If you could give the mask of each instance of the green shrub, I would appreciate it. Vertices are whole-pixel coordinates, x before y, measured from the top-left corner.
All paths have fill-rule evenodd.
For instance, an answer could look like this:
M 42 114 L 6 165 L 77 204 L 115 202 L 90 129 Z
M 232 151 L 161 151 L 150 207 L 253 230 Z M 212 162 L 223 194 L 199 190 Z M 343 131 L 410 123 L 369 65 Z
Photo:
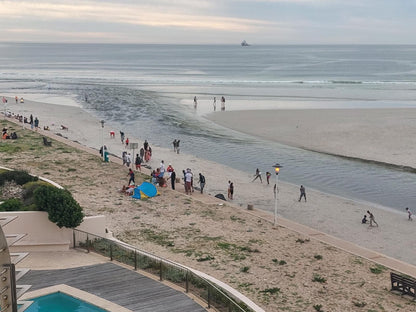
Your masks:
M 12 198 L 3 202 L 0 206 L 0 211 L 18 211 L 22 210 L 23 206 L 23 204 L 21 200 L 16 198 Z
M 270 294 L 276 294 L 280 292 L 280 288 L 276 287 L 272 288 L 267 288 L 263 290 L 259 291 L 259 293 Z
M 55 187 L 47 185 L 42 185 L 34 191 L 35 204 L 39 210 L 48 212 L 48 217 L 50 221 L 56 223 L 60 227 L 74 228 L 81 224 L 83 217 L 82 209 L 67 190 L 59 189 Z
M 374 274 L 381 274 L 385 269 L 385 267 L 381 265 L 376 264 L 376 266 L 374 267 L 370 267 L 370 271 Z
M 325 283 L 327 281 L 326 278 L 322 277 L 318 274 L 314 274 L 313 277 L 312 281 L 314 282 Z
M 0 186 L 3 186 L 6 181 L 14 181 L 19 185 L 23 185 L 31 181 L 36 181 L 39 179 L 36 177 L 32 176 L 28 173 L 25 171 L 6 171 L 1 173 L 0 174 Z
M 35 203 L 34 195 L 34 191 L 39 187 L 43 185 L 49 185 L 48 183 L 41 181 L 32 181 L 23 185 L 23 201 L 25 206 L 30 206 L 34 207 L 36 205 L 32 205 Z

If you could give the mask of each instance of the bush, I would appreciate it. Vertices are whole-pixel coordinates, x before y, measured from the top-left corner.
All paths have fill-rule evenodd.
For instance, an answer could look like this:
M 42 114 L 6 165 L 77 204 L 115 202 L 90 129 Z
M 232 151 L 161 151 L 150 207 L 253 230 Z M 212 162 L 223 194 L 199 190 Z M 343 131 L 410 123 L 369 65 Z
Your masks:
M 33 208 L 35 202 L 34 195 L 34 191 L 39 187 L 43 185 L 49 185 L 48 183 L 41 181 L 31 181 L 33 182 L 29 182 L 24 185 L 23 186 L 23 201 L 25 206 L 32 206 Z M 31 210 L 29 207 L 28 210 Z M 36 209 L 37 208 L 33 209 L 36 210 Z
M 34 190 L 35 203 L 39 211 L 47 211 L 49 220 L 55 223 L 60 227 L 74 228 L 81 224 L 84 215 L 83 214 L 82 209 L 79 205 L 73 198 L 71 194 L 66 190 L 59 189 L 55 187 L 47 185 L 43 185 Z
M 0 186 L 3 186 L 6 181 L 14 181 L 19 185 L 23 185 L 27 183 L 27 182 L 36 181 L 39 179 L 36 177 L 31 176 L 30 174 L 25 171 L 5 171 L 1 173 L 0 174 Z
M 0 205 L 0 211 L 19 211 L 23 209 L 23 204 L 21 200 L 19 199 L 13 198 L 7 200 Z
M 326 281 L 326 278 L 322 277 L 318 274 L 314 274 L 313 277 L 312 281 L 314 282 L 325 283 L 326 283 L 327 279 Z

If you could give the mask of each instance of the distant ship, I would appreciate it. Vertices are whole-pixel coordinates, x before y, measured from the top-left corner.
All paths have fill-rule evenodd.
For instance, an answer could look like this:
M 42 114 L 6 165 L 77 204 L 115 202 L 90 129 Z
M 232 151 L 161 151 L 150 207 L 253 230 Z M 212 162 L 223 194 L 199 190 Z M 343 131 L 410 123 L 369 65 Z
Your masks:
M 241 43 L 241 46 L 250 46 L 244 39 Z

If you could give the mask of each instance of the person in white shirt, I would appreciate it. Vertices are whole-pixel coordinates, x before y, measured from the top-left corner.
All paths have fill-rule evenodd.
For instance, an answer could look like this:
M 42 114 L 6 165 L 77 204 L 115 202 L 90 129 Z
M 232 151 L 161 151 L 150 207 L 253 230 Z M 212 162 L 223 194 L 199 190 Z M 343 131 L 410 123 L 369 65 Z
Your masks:
M 185 190 L 187 195 L 191 195 L 192 191 L 193 173 L 192 175 L 191 169 L 188 168 L 186 171 L 185 176 Z
M 163 177 L 166 170 L 165 169 L 164 161 L 162 160 L 160 164 L 160 175 L 158 176 Z

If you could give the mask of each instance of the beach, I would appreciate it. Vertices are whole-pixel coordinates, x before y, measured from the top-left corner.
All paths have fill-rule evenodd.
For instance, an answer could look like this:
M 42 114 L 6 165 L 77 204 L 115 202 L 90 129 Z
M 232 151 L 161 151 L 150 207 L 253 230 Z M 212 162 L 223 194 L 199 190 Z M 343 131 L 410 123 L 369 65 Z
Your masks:
M 314 146 L 319 146 L 320 151 L 342 155 L 344 150 L 333 147 L 332 142 L 341 140 L 347 147 L 350 154 L 346 155 L 368 159 L 368 155 L 383 155 L 393 144 L 405 143 L 393 153 L 409 166 L 415 161 L 409 157 L 407 149 L 415 149 L 406 143 L 406 137 L 396 143 L 396 138 L 401 136 L 401 117 L 410 119 L 416 113 L 413 109 L 383 110 L 373 109 L 370 113 L 356 109 L 347 112 L 347 118 L 344 110 L 331 110 L 327 112 L 313 110 L 228 112 L 212 114 L 208 117 L 237 130 L 279 141 L 279 138 L 273 138 L 273 133 L 286 133 L 284 143 L 319 150 Z M 379 206 L 331 195 L 307 188 L 307 202 L 298 202 L 299 194 L 299 186 L 279 181 L 278 208 L 278 218 L 283 217 L 369 249 L 379 252 L 408 263 L 416 265 L 416 255 L 413 251 L 416 243 L 408 238 L 413 235 L 416 223 L 407 221 L 406 212 L 393 211 Z M 173 150 L 158 147 L 156 142 L 149 142 L 153 150 L 153 157 L 149 164 L 153 168 L 158 168 L 162 159 L 167 166 L 171 162 L 179 178 L 183 169 L 191 168 L 195 176 L 202 171 L 207 179 L 205 193 L 211 196 L 221 193 L 227 197 L 228 180 L 234 181 L 235 195 L 231 204 L 241 209 L 246 209 L 248 204 L 272 214 L 274 209 L 274 199 L 273 195 L 274 173 L 271 179 L 271 184 L 267 186 L 263 172 L 263 184 L 258 181 L 252 182 L 253 176 L 244 172 L 234 169 L 184 153 L 176 154 Z M 27 116 L 31 114 L 39 118 L 41 126 L 48 125 L 53 133 L 59 133 L 70 140 L 78 142 L 82 145 L 99 149 L 102 139 L 111 154 L 120 157 L 125 148 L 120 140 L 119 131 L 109 124 L 105 124 L 103 129 L 98 119 L 76 106 L 50 104 L 31 101 L 27 99 L 25 103 L 10 107 L 10 111 L 19 112 Z M 364 141 L 371 142 L 377 133 L 388 133 L 379 144 L 371 145 L 373 154 L 363 149 L 368 145 L 354 144 L 356 135 L 361 135 Z M 371 227 L 361 224 L 361 220 L 367 210 L 372 211 L 380 227 Z M 392 116 L 391 120 L 396 120 L 397 124 L 384 130 L 379 120 L 387 116 Z M 296 119 L 298 126 L 304 128 L 305 135 L 298 138 L 298 128 L 293 126 Z M 131 142 L 144 142 L 144 138 L 129 137 Z M 351 136 L 338 135 L 346 129 L 351 130 Z M 280 116 L 282 122 L 272 123 L 274 116 Z M 109 131 L 115 131 L 117 138 L 110 138 Z M 378 157 L 378 161 L 388 162 L 388 155 L 384 158 Z M 68 126 L 68 130 L 61 130 L 61 124 Z M 318 130 L 313 130 L 315 117 Z M 411 134 L 411 124 L 405 123 Z M 327 133 L 318 131 L 327 128 Z M 348 120 L 354 120 L 353 127 Z M 326 136 L 330 129 L 331 133 Z
M 190 167 L 194 173 L 204 172 L 207 180 L 206 196 L 195 191 L 191 196 L 184 195 L 183 185 L 179 182 L 175 191 L 165 188 L 159 188 L 161 195 L 151 200 L 135 201 L 118 192 L 127 182 L 127 168 L 121 166 L 120 156 L 125 147 L 121 143 L 117 129 L 106 123 L 103 129 L 99 120 L 79 107 L 34 102 L 28 99 L 15 110 L 39 118 L 41 127 L 38 132 L 87 152 L 71 152 L 57 141 L 53 142 L 50 154 L 43 152 L 34 158 L 30 149 L 3 160 L 7 166 L 28 170 L 34 174 L 46 176 L 69 189 L 88 215 L 105 214 L 109 231 L 113 232 L 115 237 L 148 251 L 207 273 L 233 286 L 268 311 L 289 310 L 314 311 L 312 306 L 320 303 L 328 311 L 354 311 L 355 307 L 364 303 L 369 308 L 383 307 L 387 311 L 402 306 L 398 311 L 406 311 L 413 308 L 411 301 L 389 292 L 389 271 L 365 259 L 386 260 L 381 254 L 415 264 L 413 240 L 407 239 L 413 235 L 414 222 L 408 222 L 406 214 L 378 208 L 344 198 L 333 196 L 307 188 L 307 202 L 298 202 L 300 186 L 279 182 L 278 207 L 278 227 L 273 227 L 273 186 L 258 181 L 252 182 L 252 175 L 183 153 L 177 154 L 171 149 L 162 149 L 152 142 L 153 156 L 150 166 L 156 169 L 162 159 L 178 171 Z M 324 232 L 381 253 L 364 252 L 364 258 L 357 257 L 352 251 L 344 252 L 346 244 L 332 240 L 340 249 L 326 244 Z M 224 202 L 213 197 L 219 192 L 225 194 L 229 178 L 236 184 L 235 200 Z M 110 164 L 98 161 L 98 149 L 102 140 L 114 156 L 110 156 Z M 375 215 L 379 228 L 361 224 L 362 215 L 369 209 Z M 279 288 L 277 295 L 268 295 L 262 291 Z M 16 124 L 13 130 L 19 132 L 21 128 L 29 129 L 28 125 Z M 303 229 L 295 223 L 305 224 L 316 230 Z M 313 280 L 317 276 L 326 279 L 322 284 Z M 131 141 L 143 142 L 143 138 L 130 137 Z M 247 211 L 247 204 L 253 204 L 255 211 Z M 116 131 L 116 138 L 110 138 L 110 131 Z M 381 274 L 370 273 L 375 268 L 381 270 Z M 144 178 L 137 172 L 135 178 L 139 181 Z M 90 147 L 96 150 L 92 156 Z M 42 130 L 47 124 L 49 131 Z M 60 129 L 63 124 L 69 129 Z M 259 207 L 269 208 L 264 212 Z
M 416 169 L 416 161 L 414 157 L 416 153 L 416 147 L 413 143 L 416 132 L 415 122 L 416 118 L 416 108 L 398 108 L 362 109 L 303 109 L 253 110 L 225 112 L 220 114 L 209 114 L 208 118 L 217 123 L 232 129 L 258 137 L 292 146 L 314 151 L 394 165 Z

